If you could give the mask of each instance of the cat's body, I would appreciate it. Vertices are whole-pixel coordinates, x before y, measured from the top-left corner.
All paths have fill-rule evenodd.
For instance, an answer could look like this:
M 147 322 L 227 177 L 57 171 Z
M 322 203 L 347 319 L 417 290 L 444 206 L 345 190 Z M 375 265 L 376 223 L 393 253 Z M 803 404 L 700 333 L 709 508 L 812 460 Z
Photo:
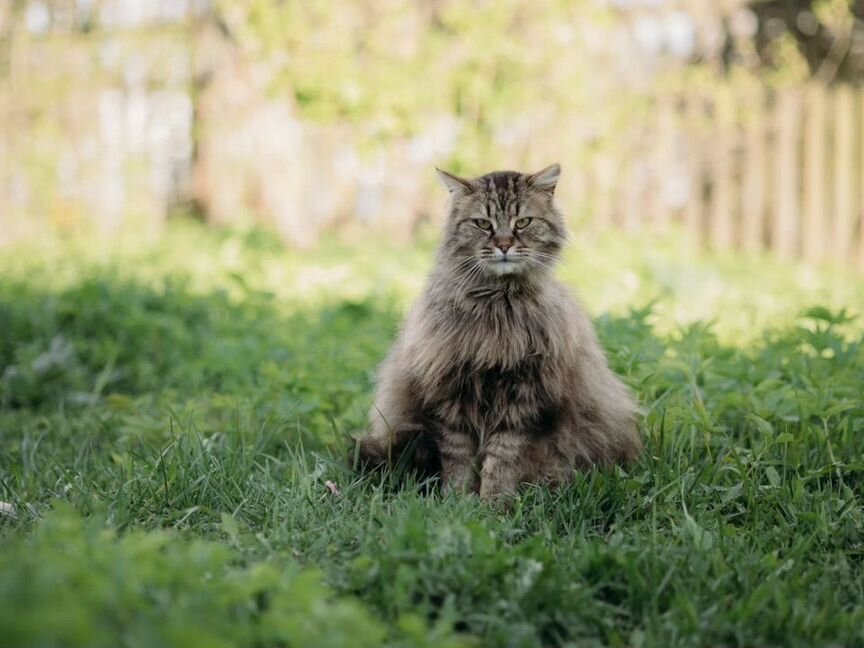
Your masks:
M 369 434 L 360 440 L 359 453 L 364 465 L 378 465 L 395 459 L 407 446 L 417 444 L 416 467 L 429 474 L 439 473 L 445 489 L 478 490 L 484 498 L 511 493 L 523 482 L 559 484 L 568 480 L 576 469 L 635 459 L 642 445 L 635 424 L 636 404 L 609 368 L 588 317 L 562 284 L 551 276 L 551 266 L 564 240 L 563 220 L 551 202 L 558 173 L 557 165 L 532 176 L 502 171 L 469 181 L 443 174 L 453 196 L 446 233 L 426 290 L 411 311 L 394 346 L 381 367 Z

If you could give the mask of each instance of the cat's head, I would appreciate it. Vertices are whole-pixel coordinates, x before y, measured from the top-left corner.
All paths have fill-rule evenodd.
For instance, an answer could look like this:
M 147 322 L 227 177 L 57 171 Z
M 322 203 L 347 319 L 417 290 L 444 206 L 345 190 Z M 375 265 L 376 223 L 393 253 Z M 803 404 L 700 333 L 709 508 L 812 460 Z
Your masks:
M 566 237 L 563 218 L 553 204 L 553 196 L 560 173 L 560 165 L 554 164 L 534 174 L 525 174 L 509 171 L 493 172 L 474 179 L 462 178 L 438 169 L 438 173 L 451 195 L 450 209 L 441 252 L 448 261 L 455 276 L 515 277 L 543 271 L 551 267 L 559 254 Z

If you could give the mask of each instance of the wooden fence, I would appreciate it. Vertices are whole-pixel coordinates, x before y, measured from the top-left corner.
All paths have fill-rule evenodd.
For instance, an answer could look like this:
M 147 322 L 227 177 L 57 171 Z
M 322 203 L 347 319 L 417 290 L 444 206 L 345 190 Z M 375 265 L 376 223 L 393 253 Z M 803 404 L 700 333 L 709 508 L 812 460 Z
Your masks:
M 170 205 L 195 200 L 214 223 L 229 223 L 250 213 L 295 245 L 312 245 L 319 229 L 343 227 L 375 227 L 407 237 L 443 200 L 431 169 L 453 157 L 460 147 L 458 120 L 450 114 L 429 121 L 426 131 L 381 146 L 375 155 L 361 155 L 357 136 L 363 125 L 305 123 L 284 98 L 270 99 L 213 26 L 202 30 L 183 23 L 174 27 L 109 34 L 19 36 L 0 50 L 0 117 L 0 241 L 12 238 L 16 224 L 42 220 L 60 228 L 94 220 L 110 230 L 132 213 L 160 224 Z M 622 92 L 622 104 L 636 104 L 617 124 L 582 115 L 576 125 L 560 112 L 511 116 L 509 135 L 494 135 L 493 165 L 531 169 L 559 160 L 566 165 L 559 198 L 569 214 L 587 205 L 599 226 L 657 230 L 678 221 L 698 244 L 718 249 L 769 250 L 783 258 L 852 265 L 864 271 L 864 87 L 806 85 L 782 91 L 714 79 L 706 89 L 695 87 L 683 93 L 655 90 L 649 97 Z M 196 87 L 195 78 L 208 78 L 206 87 Z M 316 188 L 325 177 L 327 192 Z
M 628 229 L 662 227 L 671 220 L 680 222 L 694 240 L 716 249 L 770 250 L 782 258 L 853 265 L 864 271 L 864 89 L 840 86 L 834 88 L 814 85 L 774 92 L 759 87 L 741 92 L 714 92 L 710 96 L 660 97 L 651 101 L 648 120 L 634 125 L 631 132 L 621 136 L 626 145 L 613 156 L 600 154 L 593 162 L 587 179 L 588 191 L 595 193 L 594 210 L 598 224 L 619 226 Z

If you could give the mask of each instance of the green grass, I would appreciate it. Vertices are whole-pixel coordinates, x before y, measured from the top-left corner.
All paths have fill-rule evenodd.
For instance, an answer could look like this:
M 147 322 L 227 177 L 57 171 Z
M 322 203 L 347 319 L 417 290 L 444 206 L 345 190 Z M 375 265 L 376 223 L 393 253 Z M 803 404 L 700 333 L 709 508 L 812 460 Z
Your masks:
M 529 488 L 508 514 L 488 508 L 473 498 L 422 496 L 415 484 L 399 488 L 384 479 L 357 479 L 341 465 L 347 434 L 363 428 L 375 370 L 431 260 L 430 243 L 409 251 L 372 243 L 330 244 L 316 253 L 286 252 L 261 233 L 219 233 L 177 224 L 159 247 L 121 240 L 105 251 L 92 242 L 56 241 L 0 251 L 0 500 L 15 506 L 17 516 L 0 515 L 0 644 L 11 646 L 577 646 L 864 646 L 864 333 L 862 283 L 839 272 L 813 271 L 764 259 L 681 256 L 675 240 L 576 239 L 559 274 L 582 291 L 614 367 L 637 392 L 644 407 L 645 456 L 631 469 L 588 473 L 558 493 Z

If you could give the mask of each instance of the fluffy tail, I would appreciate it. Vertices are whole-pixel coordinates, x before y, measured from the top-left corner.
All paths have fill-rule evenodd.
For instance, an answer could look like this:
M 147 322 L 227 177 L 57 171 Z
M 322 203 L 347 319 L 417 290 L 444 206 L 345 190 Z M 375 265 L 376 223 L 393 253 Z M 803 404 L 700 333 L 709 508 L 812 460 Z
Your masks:
M 424 431 L 411 430 L 389 435 L 384 439 L 371 435 L 355 439 L 349 453 L 348 462 L 353 469 L 362 473 L 375 472 L 388 469 L 400 477 L 413 472 L 419 479 L 426 479 L 440 475 L 440 458 L 434 440 Z

